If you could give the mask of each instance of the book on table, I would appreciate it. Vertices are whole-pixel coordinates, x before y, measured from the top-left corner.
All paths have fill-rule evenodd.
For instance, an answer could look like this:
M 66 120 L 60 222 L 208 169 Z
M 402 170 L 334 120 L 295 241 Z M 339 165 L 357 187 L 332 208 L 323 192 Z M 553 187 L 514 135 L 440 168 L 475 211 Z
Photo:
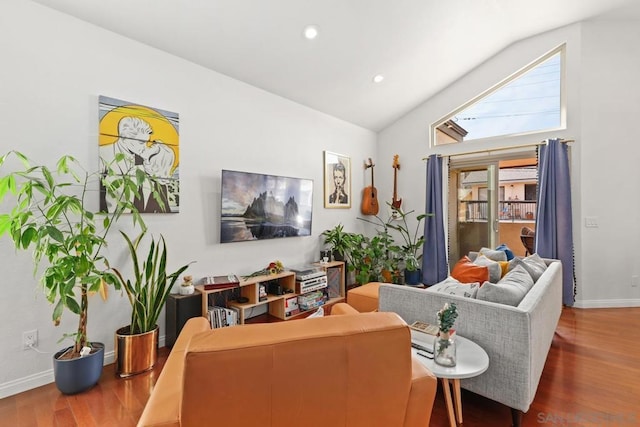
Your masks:
M 229 289 L 239 287 L 240 280 L 237 275 L 232 274 L 227 275 L 213 276 L 207 276 L 203 278 L 203 285 L 205 290 L 222 289 Z
M 428 349 L 432 349 L 435 341 L 438 335 L 439 329 L 437 325 L 430 324 L 420 321 L 416 321 L 409 325 L 411 334 L 411 341 L 418 346 Z M 450 331 L 450 336 L 454 336 L 456 330 L 452 329 Z

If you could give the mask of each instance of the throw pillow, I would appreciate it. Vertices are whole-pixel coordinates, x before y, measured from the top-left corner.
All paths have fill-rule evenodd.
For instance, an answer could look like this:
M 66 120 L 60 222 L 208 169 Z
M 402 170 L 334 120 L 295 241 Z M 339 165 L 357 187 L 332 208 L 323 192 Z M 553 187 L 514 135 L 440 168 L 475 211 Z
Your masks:
M 509 271 L 513 270 L 517 265 L 521 265 L 530 275 L 535 283 L 537 281 L 547 268 L 547 266 L 543 259 L 537 254 L 535 253 L 525 258 L 514 257 L 514 259 L 509 262 Z
M 501 267 L 501 278 L 505 276 L 508 273 L 509 269 L 509 261 L 500 261 L 498 262 Z
M 514 254 L 507 245 L 503 243 L 496 248 L 496 250 L 500 250 L 505 252 L 507 259 L 505 260 L 509 261 L 514 258 Z
M 488 258 L 484 255 L 479 255 L 473 262 L 474 264 L 488 267 L 489 275 L 489 282 L 493 283 L 497 283 L 501 279 L 502 275 L 502 269 L 499 263 Z
M 505 252 L 501 250 L 494 250 L 484 247 L 479 250 L 479 255 L 484 255 L 488 258 L 495 261 L 507 261 L 507 256 Z
M 507 305 L 516 306 L 520 303 L 528 291 L 530 290 L 534 283 L 531 277 L 522 265 L 518 265 L 496 284 L 488 282 L 484 283 L 478 291 L 476 298 L 478 299 Z
M 459 260 L 454 267 L 450 275 L 461 283 L 483 283 L 489 280 L 489 276 L 488 267 L 473 264 L 467 256 L 465 256 Z
M 476 298 L 477 293 L 480 286 L 479 283 L 464 284 L 452 277 L 447 277 L 446 279 L 426 289 L 426 291 L 460 296 L 470 298 Z

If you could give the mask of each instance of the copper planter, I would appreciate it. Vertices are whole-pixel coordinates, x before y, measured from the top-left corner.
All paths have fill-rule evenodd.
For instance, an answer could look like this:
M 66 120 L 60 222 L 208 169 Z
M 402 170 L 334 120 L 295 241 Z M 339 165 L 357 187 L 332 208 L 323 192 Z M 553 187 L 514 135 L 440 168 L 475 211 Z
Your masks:
M 158 325 L 151 331 L 145 333 L 130 335 L 130 326 L 125 326 L 116 331 L 115 347 L 116 367 L 116 373 L 121 377 L 126 377 L 147 371 L 153 368 L 157 360 L 158 340 L 159 330 Z

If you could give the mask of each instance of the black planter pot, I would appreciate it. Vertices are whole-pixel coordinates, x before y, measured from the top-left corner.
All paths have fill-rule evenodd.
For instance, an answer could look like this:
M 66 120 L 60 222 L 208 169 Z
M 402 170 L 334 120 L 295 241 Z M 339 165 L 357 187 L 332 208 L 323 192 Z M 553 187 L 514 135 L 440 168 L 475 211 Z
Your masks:
M 97 383 L 101 375 L 104 363 L 104 344 L 95 342 L 91 345 L 97 350 L 85 357 L 66 360 L 59 360 L 58 357 L 68 350 L 70 347 L 56 353 L 53 357 L 55 383 L 58 389 L 64 394 L 77 394 L 90 388 Z
M 421 270 L 419 269 L 413 271 L 405 270 L 404 269 L 405 284 L 414 286 L 420 283 L 421 275 Z

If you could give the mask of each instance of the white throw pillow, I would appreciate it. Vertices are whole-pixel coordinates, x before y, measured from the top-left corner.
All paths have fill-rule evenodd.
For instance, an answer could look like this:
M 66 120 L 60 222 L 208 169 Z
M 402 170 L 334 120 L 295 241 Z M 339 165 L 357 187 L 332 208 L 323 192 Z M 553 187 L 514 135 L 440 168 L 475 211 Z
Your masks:
M 517 306 L 534 284 L 533 280 L 529 274 L 522 265 L 517 265 L 513 270 L 509 272 L 496 284 L 485 282 L 478 291 L 476 299 L 514 306 Z
M 488 248 L 484 247 L 479 250 L 479 255 L 483 255 L 490 259 L 494 261 L 507 261 L 507 256 L 505 251 L 501 250 L 495 250 Z
M 489 275 L 489 282 L 494 283 L 498 283 L 502 276 L 502 269 L 499 263 L 488 258 L 485 255 L 481 254 L 472 262 L 476 265 L 484 266 L 488 266 Z
M 470 298 L 476 298 L 477 293 L 480 286 L 478 282 L 467 284 L 463 284 L 454 278 L 449 276 L 444 280 L 436 284 L 431 286 L 426 289 L 427 292 L 434 292 L 460 296 Z
M 516 257 L 509 262 L 509 271 L 513 270 L 517 265 L 521 265 L 531 276 L 534 282 L 538 282 L 537 281 L 547 268 L 547 266 L 545 262 L 539 255 L 535 253 L 531 255 L 523 259 L 523 258 Z

